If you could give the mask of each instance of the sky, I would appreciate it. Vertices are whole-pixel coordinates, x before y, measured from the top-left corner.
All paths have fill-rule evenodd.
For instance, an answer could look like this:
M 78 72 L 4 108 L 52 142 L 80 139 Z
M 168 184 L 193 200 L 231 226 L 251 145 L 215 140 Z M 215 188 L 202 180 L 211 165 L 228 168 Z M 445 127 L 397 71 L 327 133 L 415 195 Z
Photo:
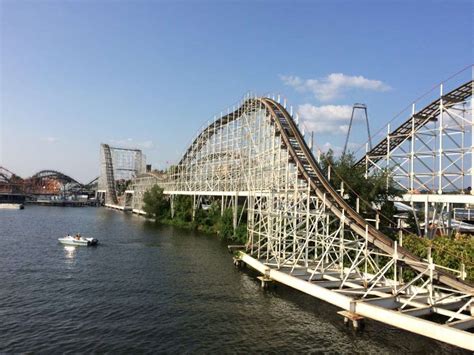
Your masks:
M 201 126 L 237 102 L 249 91 L 258 94 L 277 93 L 286 98 L 310 131 L 314 131 L 316 143 L 322 149 L 340 151 L 345 139 L 353 104 L 357 102 L 367 104 L 372 133 L 376 132 L 401 111 L 404 119 L 410 115 L 406 109 L 415 99 L 455 73 L 469 67 L 449 83 L 472 78 L 474 2 L 461 0 L 431 1 L 146 1 L 46 1 L 0 0 L 0 165 L 25 178 L 43 169 L 58 170 L 84 183 L 98 176 L 100 143 L 143 149 L 149 163 L 158 169 L 177 162 Z M 359 152 L 367 139 L 363 118 L 358 112 L 350 139 L 352 150 Z

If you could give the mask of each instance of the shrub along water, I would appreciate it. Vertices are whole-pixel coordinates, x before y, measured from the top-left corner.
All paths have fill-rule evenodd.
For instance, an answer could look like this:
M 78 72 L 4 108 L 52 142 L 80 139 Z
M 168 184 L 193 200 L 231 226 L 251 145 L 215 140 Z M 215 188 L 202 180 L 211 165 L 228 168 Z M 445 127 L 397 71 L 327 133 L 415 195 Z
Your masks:
M 143 209 L 146 213 L 147 217 L 155 219 L 155 221 L 160 222 L 165 219 L 170 215 L 170 210 L 169 201 L 165 197 L 163 193 L 163 189 L 156 185 L 149 190 L 145 192 L 143 199 L 144 205 Z
M 156 223 L 161 223 L 189 229 L 195 229 L 206 233 L 217 234 L 220 238 L 240 243 L 245 243 L 247 238 L 246 212 L 239 208 L 238 215 L 242 215 L 241 222 L 234 232 L 233 223 L 233 216 L 232 209 L 228 208 L 224 210 L 221 217 L 221 211 L 219 205 L 215 202 L 207 209 L 198 208 L 195 213 L 195 217 L 193 222 L 192 215 L 192 207 L 193 203 L 192 196 L 180 195 L 174 196 L 174 217 L 171 218 L 170 200 L 163 194 L 163 189 L 156 185 L 144 193 L 144 205 L 143 209 L 147 213 L 147 217 L 154 219 Z

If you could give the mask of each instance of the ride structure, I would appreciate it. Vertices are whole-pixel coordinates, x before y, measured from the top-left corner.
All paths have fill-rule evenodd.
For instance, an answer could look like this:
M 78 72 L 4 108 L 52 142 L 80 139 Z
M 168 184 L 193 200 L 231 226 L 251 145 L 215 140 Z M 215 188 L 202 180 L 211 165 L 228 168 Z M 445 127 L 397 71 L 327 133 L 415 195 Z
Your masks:
M 358 111 L 362 111 L 364 115 L 366 126 L 368 141 L 368 145 L 371 150 L 372 148 L 372 140 L 370 132 L 370 127 L 367 110 L 367 106 L 365 104 L 359 103 L 355 103 L 352 108 L 352 111 L 349 123 L 348 129 L 344 146 L 342 153 L 343 155 L 347 153 L 347 151 L 351 130 L 356 112 Z
M 298 120 L 279 98 L 249 96 L 205 127 L 192 142 L 177 165 L 169 174 L 168 181 L 160 184 L 171 198 L 172 214 L 174 195 L 193 195 L 193 210 L 198 209 L 203 198 L 221 199 L 223 206 L 229 201 L 234 210 L 234 228 L 239 220 L 237 204 L 247 208 L 248 241 L 244 250 L 238 253 L 236 263 L 244 263 L 262 274 L 262 283 L 277 281 L 342 308 L 346 317 L 358 322 L 359 317 L 366 317 L 447 343 L 468 349 L 474 350 L 474 335 L 468 331 L 474 326 L 473 286 L 464 281 L 465 269 L 454 270 L 435 264 L 429 251 L 426 259 L 418 258 L 403 247 L 403 234 L 397 242 L 380 232 L 378 221 L 362 215 L 357 206 L 349 205 L 346 195 L 352 193 L 348 186 L 336 190 L 322 171 L 314 154 L 312 144 Z
M 62 195 L 64 196 L 74 194 L 81 194 L 84 190 L 84 186 L 73 178 L 58 171 L 52 170 L 42 170 L 25 180 L 25 191 L 31 195 Z
M 96 188 L 94 184 L 95 179 L 88 184 L 82 184 L 73 178 L 61 172 L 54 170 L 42 170 L 27 178 L 22 178 L 3 167 L 0 167 L 0 193 L 14 195 L 23 197 L 23 201 L 27 197 L 31 200 L 41 197 L 69 198 L 82 195 L 93 195 Z
M 393 123 L 387 125 L 386 134 L 377 145 L 370 149 L 367 144 L 365 155 L 356 163 L 355 167 L 364 167 L 367 175 L 385 170 L 389 170 L 394 181 L 403 192 L 403 200 L 413 207 L 419 207 L 422 216 L 417 216 L 424 234 L 431 237 L 441 228 L 445 234 L 453 231 L 452 221 L 453 209 L 457 206 L 474 205 L 474 197 L 472 189 L 474 185 L 474 175 L 472 171 L 474 156 L 473 152 L 474 140 L 472 99 L 473 81 L 466 80 L 455 89 L 447 90 L 448 83 L 443 83 L 412 104 L 407 119 L 392 130 Z M 435 90 L 439 90 L 439 97 L 426 104 L 422 102 L 429 100 Z M 417 109 L 421 105 L 421 109 Z
M 12 172 L 4 167 L 0 166 L 0 193 L 7 194 L 19 194 L 23 193 L 23 186 L 24 182 L 22 178 Z
M 116 147 L 112 147 L 107 144 L 101 144 L 101 170 L 98 182 L 97 199 L 101 201 L 107 205 L 119 207 L 122 205 L 128 205 L 127 201 L 131 198 L 133 191 L 128 189 L 129 184 L 133 178 L 145 172 L 145 157 L 141 150 L 128 148 Z

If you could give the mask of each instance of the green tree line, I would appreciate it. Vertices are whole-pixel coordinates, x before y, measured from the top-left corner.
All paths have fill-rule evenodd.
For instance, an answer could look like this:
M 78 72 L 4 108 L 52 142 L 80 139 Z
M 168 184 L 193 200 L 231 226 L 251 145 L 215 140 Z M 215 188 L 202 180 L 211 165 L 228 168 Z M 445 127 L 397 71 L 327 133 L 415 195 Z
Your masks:
M 182 195 L 176 195 L 173 202 L 174 208 L 174 215 L 171 219 L 171 206 L 169 198 L 163 194 L 163 189 L 156 185 L 144 193 L 144 210 L 149 218 L 153 218 L 155 222 L 189 229 L 193 229 L 208 233 L 216 234 L 223 239 L 239 243 L 245 243 L 247 238 L 247 226 L 246 211 L 242 211 L 240 206 L 238 210 L 238 216 L 242 215 L 241 221 L 234 233 L 233 222 L 233 212 L 231 208 L 224 209 L 222 215 L 220 207 L 216 202 L 211 203 L 210 207 L 205 210 L 201 208 L 196 208 L 194 221 L 192 217 L 193 211 L 193 200 L 192 196 Z

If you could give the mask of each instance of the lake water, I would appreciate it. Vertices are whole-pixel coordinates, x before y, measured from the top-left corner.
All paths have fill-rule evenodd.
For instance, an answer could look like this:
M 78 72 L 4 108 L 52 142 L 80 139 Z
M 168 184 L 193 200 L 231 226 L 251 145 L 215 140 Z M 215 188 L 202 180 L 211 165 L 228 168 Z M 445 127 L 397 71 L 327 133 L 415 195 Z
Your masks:
M 267 291 L 262 290 L 255 274 L 248 270 L 240 271 L 235 268 L 225 243 L 215 237 L 164 226 L 158 227 L 140 217 L 102 208 L 72 208 L 27 206 L 24 211 L 0 210 L 0 352 L 98 352 L 141 353 L 145 352 L 190 353 L 263 353 L 326 352 L 336 353 L 373 352 L 398 353 L 415 352 L 458 352 L 455 348 L 368 320 L 364 331 L 357 332 L 345 327 L 335 307 L 281 285 Z M 64 247 L 56 239 L 68 233 L 77 232 L 100 239 L 101 246 L 85 248 Z

